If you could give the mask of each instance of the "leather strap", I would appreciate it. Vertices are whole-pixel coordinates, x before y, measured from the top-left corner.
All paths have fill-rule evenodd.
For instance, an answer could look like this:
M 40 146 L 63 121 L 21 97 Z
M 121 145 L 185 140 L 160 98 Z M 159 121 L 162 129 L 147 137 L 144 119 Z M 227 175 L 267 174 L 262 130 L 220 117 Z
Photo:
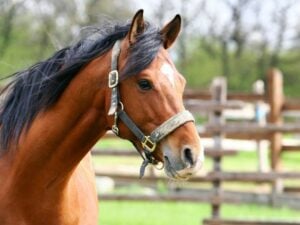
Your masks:
M 176 114 L 170 118 L 158 127 L 151 133 L 150 137 L 152 141 L 157 142 L 158 142 L 168 135 L 176 129 L 184 124 L 188 122 L 193 122 L 195 121 L 193 116 L 189 111 L 185 110 Z
M 122 121 L 131 131 L 138 139 L 138 140 L 142 142 L 143 141 L 145 136 L 144 134 L 136 125 L 127 114 L 124 110 L 122 110 L 118 112 L 118 116 Z
M 119 98 L 118 85 L 119 81 L 118 66 L 118 60 L 120 53 L 120 42 L 118 39 L 114 45 L 112 51 L 111 70 L 111 71 L 109 74 L 108 85 L 112 92 L 111 95 L 111 99 L 110 108 L 108 112 L 108 115 L 112 115 L 117 112 L 119 102 Z
M 118 59 L 120 54 L 121 48 L 121 41 L 119 40 L 117 40 L 114 45 L 112 49 L 112 55 L 111 66 L 111 70 L 118 70 Z

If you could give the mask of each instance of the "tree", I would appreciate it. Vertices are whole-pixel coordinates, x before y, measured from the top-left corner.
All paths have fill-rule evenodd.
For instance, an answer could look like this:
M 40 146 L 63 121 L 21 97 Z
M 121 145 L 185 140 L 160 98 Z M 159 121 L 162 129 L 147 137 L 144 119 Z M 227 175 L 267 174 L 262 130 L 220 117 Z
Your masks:
M 294 6 L 295 2 L 286 1 L 288 2 L 282 6 L 278 1 L 275 1 L 276 5 L 279 10 L 273 12 L 273 20 L 275 24 L 277 27 L 275 45 L 272 52 L 271 58 L 270 65 L 274 67 L 278 66 L 280 54 L 282 50 L 285 37 L 285 34 L 287 30 L 289 25 L 288 22 L 288 16 L 290 9 Z
M 134 13 L 129 9 L 128 5 L 133 4 L 127 0 L 121 0 L 123 1 L 115 0 L 89 0 L 87 1 L 86 2 L 85 9 L 86 19 L 84 23 L 85 25 L 97 24 L 100 22 L 110 19 L 117 20 L 127 20 L 132 17 L 132 13 Z
M 5 52 L 9 46 L 10 45 L 11 37 L 11 32 L 12 34 L 14 20 L 16 16 L 17 10 L 22 6 L 23 2 L 15 2 L 5 1 L 5 0 L 0 2 L 0 13 L 2 17 L 0 21 L 1 25 L 0 32 L 0 36 L 2 37 L 0 40 L 0 58 L 4 56 Z

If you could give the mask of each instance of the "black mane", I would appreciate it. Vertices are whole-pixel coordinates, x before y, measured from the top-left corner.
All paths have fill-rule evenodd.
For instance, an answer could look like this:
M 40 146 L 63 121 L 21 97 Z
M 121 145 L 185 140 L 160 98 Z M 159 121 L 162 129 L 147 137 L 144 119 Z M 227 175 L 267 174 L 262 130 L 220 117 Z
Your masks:
M 12 142 L 17 142 L 23 129 L 28 128 L 39 112 L 46 109 L 57 101 L 68 85 L 78 72 L 92 60 L 108 51 L 116 41 L 125 37 L 130 28 L 130 22 L 124 25 L 114 24 L 92 29 L 94 34 L 81 40 L 74 45 L 60 50 L 47 60 L 40 62 L 23 71 L 14 74 L 15 78 L 6 88 L 2 95 L 6 94 L 4 101 L 1 105 L 0 116 L 1 131 L 0 136 L 0 144 L 3 149 L 7 149 Z M 162 38 L 157 28 L 147 23 L 145 32 L 137 37 L 137 41 L 130 47 L 130 52 L 125 69 L 121 73 L 121 80 L 127 77 L 138 73 L 149 65 L 157 54 L 162 42 Z

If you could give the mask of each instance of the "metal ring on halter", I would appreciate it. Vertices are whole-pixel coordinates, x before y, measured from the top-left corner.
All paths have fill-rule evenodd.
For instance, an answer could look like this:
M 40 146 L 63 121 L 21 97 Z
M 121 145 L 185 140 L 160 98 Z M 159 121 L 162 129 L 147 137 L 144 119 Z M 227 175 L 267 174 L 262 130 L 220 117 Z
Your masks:
M 157 164 L 153 164 L 153 165 L 157 170 L 161 170 L 164 169 L 164 163 L 159 161 L 158 162 Z M 162 166 L 159 166 L 160 165 Z
M 122 102 L 120 100 L 119 103 L 118 103 L 120 107 L 120 111 L 123 111 L 124 110 L 124 106 Z

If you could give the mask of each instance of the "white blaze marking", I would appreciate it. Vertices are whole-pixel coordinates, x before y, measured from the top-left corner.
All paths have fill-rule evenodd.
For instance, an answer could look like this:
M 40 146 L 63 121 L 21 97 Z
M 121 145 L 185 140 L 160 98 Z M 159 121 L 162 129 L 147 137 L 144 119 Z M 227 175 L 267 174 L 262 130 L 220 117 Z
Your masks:
M 170 64 L 166 63 L 164 63 L 161 68 L 162 69 L 160 69 L 162 73 L 166 75 L 172 86 L 175 87 L 175 82 L 174 71 Z

